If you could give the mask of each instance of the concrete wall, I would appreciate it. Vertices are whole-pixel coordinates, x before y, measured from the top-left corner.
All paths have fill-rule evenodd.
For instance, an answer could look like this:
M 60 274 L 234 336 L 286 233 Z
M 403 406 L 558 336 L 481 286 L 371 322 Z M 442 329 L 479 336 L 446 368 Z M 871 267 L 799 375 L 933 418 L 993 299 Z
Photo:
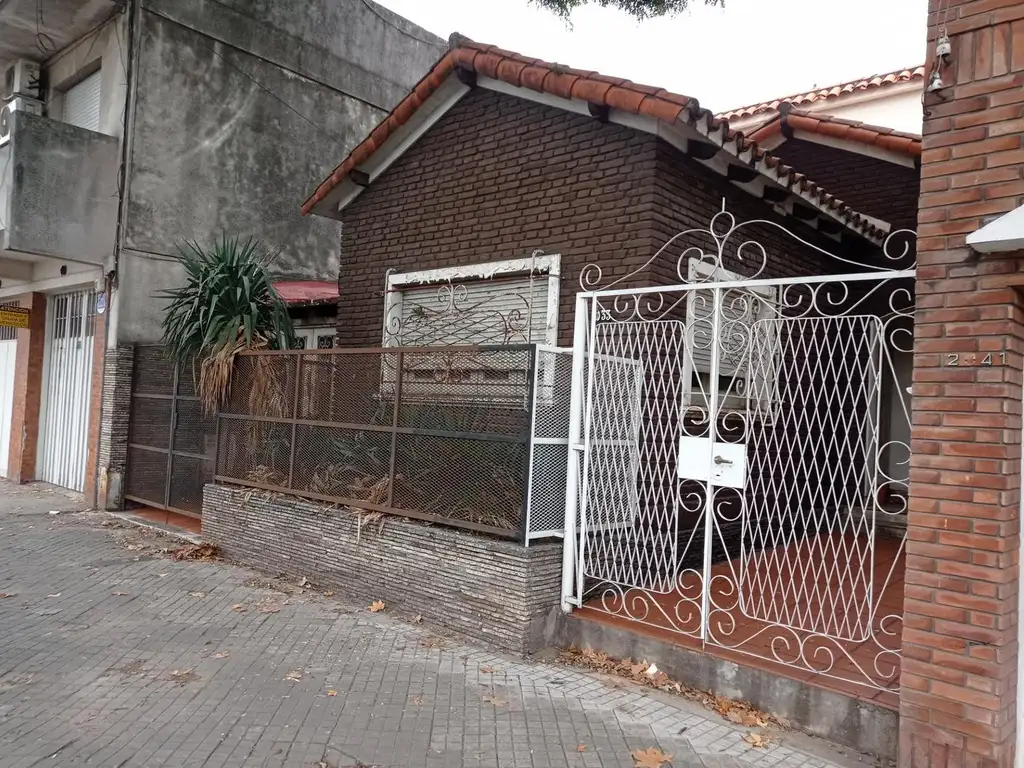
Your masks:
M 390 608 L 409 612 L 478 641 L 521 653 L 541 649 L 550 635 L 560 596 L 561 544 L 543 544 L 527 548 L 480 535 L 423 524 L 391 516 L 361 525 L 357 512 L 307 500 L 220 485 L 207 485 L 203 496 L 203 538 L 221 548 L 229 557 L 270 573 L 308 579 L 317 585 L 366 602 L 382 599 Z
M 280 254 L 274 269 L 283 278 L 336 280 L 340 224 L 318 217 L 301 218 L 297 209 L 310 192 L 413 86 L 444 50 L 444 42 L 380 9 L 386 23 L 359 0 L 321 0 L 315 3 L 294 1 L 259 4 L 197 0 L 144 0 L 138 21 L 139 52 L 122 261 L 119 267 L 121 287 L 117 341 L 150 342 L 160 338 L 160 313 L 153 308 L 152 293 L 182 279 L 176 264 L 167 259 L 184 239 L 208 240 L 221 232 L 256 237 Z
M 5 246 L 11 250 L 47 255 L 100 264 L 113 253 L 117 206 L 117 178 L 119 143 L 117 139 L 46 118 L 19 112 L 14 115 L 12 137 L 7 149 L 10 154 L 9 198 L 5 218 Z

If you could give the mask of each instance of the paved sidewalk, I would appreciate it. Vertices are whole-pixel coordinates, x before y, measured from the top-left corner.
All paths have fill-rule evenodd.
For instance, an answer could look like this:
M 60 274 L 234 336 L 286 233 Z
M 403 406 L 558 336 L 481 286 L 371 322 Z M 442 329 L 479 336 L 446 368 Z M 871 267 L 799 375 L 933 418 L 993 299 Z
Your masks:
M 0 767 L 63 766 L 219 768 L 229 766 L 436 768 L 635 766 L 630 751 L 655 747 L 675 757 L 665 766 L 849 766 L 874 764 L 823 750 L 823 745 L 793 734 L 780 734 L 769 748 L 753 748 L 741 738 L 747 732 L 690 703 L 552 664 L 530 663 L 463 645 L 421 627 L 292 585 L 279 592 L 261 575 L 219 562 L 175 562 L 159 550 L 179 545 L 169 539 L 128 527 L 101 513 L 70 513 L 74 503 L 58 493 L 0 484 L 0 594 L 0 634 Z

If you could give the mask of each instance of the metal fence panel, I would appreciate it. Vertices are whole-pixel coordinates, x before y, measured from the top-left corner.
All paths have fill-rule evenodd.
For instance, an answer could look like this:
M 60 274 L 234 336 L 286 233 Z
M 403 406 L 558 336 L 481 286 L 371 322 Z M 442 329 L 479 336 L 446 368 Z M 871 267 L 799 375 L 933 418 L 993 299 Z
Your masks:
M 215 475 L 217 480 L 324 500 L 358 509 L 382 511 L 523 540 L 529 477 L 536 356 L 534 345 L 494 347 L 440 347 L 349 349 L 247 353 L 236 358 L 230 396 L 219 416 Z

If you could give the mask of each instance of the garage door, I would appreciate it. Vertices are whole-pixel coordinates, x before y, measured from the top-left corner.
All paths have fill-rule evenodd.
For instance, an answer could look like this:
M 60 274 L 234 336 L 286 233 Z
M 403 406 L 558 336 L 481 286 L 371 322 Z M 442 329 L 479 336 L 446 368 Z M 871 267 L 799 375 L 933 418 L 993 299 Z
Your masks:
M 88 435 L 88 423 L 92 368 L 96 297 L 92 291 L 79 291 L 49 297 L 47 314 L 45 380 L 43 407 L 40 429 L 41 434 L 39 480 L 78 491 L 84 488 Z

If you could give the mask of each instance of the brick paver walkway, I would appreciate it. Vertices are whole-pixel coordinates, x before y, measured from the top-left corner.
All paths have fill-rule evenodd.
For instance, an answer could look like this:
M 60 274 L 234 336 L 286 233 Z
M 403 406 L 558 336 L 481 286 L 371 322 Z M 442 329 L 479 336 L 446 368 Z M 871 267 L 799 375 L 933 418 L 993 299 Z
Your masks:
M 220 562 L 175 562 L 159 550 L 178 543 L 120 525 L 100 513 L 72 513 L 73 503 L 56 492 L 0 486 L 0 594 L 0 636 L 0 767 L 60 766 L 220 768 L 227 766 L 434 768 L 634 766 L 631 750 L 655 747 L 675 756 L 669 766 L 846 766 L 872 764 L 820 750 L 821 744 L 785 733 L 768 749 L 751 747 L 742 738 L 746 732 L 689 703 L 552 664 L 530 663 L 464 645 L 388 615 L 374 614 L 308 588 L 273 589 L 264 576 Z

